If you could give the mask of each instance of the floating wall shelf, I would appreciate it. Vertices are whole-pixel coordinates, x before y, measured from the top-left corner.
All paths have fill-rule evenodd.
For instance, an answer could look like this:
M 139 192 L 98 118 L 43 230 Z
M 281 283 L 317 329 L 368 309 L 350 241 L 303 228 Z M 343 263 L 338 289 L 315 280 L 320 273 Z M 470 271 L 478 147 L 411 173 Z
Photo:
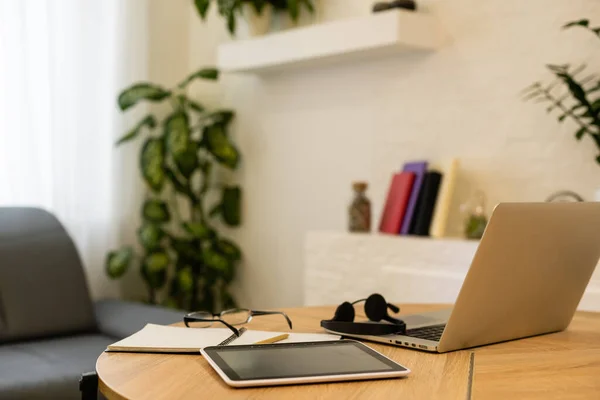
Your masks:
M 245 72 L 261 74 L 270 72 L 302 67 L 319 66 L 336 62 L 366 60 L 413 51 L 434 50 L 440 46 L 442 39 L 436 19 L 431 15 L 402 10 L 396 10 L 374 14 L 366 17 L 330 22 L 268 35 L 258 38 L 236 41 L 220 45 L 218 51 L 218 67 L 225 72 Z

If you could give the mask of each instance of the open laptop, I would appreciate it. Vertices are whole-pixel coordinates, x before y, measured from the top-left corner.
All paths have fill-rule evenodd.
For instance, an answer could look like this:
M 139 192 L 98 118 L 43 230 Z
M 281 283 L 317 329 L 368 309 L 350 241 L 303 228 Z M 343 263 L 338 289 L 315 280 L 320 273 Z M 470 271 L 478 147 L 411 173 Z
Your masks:
M 564 330 L 570 323 L 600 257 L 600 202 L 594 203 L 503 203 L 496 206 L 485 231 L 453 308 L 435 312 L 401 316 L 407 325 L 406 335 L 367 336 L 361 335 L 343 335 L 351 337 L 440 353 Z

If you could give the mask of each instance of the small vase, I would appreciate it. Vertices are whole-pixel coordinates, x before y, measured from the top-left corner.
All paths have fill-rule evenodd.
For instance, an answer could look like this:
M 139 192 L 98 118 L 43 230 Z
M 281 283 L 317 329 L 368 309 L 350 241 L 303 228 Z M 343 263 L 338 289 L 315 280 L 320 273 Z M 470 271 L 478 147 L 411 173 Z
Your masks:
M 265 5 L 259 14 L 253 5 L 247 2 L 243 7 L 243 16 L 247 24 L 248 30 L 248 35 L 251 37 L 255 37 L 262 36 L 268 33 L 271 27 L 273 16 L 273 7 L 269 4 Z
M 350 232 L 370 232 L 371 228 L 371 204 L 365 193 L 368 186 L 366 182 L 354 182 L 352 186 L 354 193 L 354 197 L 348 209 L 349 214 L 348 227 Z

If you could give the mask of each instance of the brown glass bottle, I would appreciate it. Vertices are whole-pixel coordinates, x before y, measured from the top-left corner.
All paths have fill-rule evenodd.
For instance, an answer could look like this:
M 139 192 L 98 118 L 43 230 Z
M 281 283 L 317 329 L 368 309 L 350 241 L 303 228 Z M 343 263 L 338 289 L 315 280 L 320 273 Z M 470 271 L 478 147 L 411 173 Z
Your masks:
M 352 186 L 355 195 L 349 207 L 349 232 L 370 232 L 371 228 L 371 204 L 365 193 L 369 184 L 363 182 L 354 182 Z

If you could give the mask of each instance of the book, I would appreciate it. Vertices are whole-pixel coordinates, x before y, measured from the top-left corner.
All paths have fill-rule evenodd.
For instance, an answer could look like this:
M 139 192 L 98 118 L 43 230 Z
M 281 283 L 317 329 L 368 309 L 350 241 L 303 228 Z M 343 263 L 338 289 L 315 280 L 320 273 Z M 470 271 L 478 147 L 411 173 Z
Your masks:
M 144 328 L 130 336 L 108 346 L 106 351 L 129 352 L 164 353 L 198 353 L 201 348 L 218 345 L 229 340 L 232 335 L 232 331 L 226 328 L 193 328 L 147 324 Z M 282 332 L 274 332 L 246 330 L 241 336 L 229 341 L 228 345 L 234 345 L 253 344 L 282 334 Z M 290 333 L 288 338 L 276 343 L 288 343 L 314 341 L 338 340 L 341 336 L 326 334 L 314 334 Z
M 404 164 L 403 169 L 404 172 L 411 172 L 415 174 L 414 182 L 412 188 L 410 196 L 400 230 L 397 233 L 404 235 L 408 234 L 414 217 L 414 213 L 421 188 L 424 174 L 426 173 L 428 163 L 425 161 L 420 161 L 418 162 L 412 162 Z
M 436 171 L 429 171 L 424 175 L 421 192 L 419 198 L 410 232 L 410 234 L 421 236 L 428 236 L 437 198 L 440 185 L 443 179 L 442 174 Z
M 390 185 L 385 205 L 380 222 L 379 231 L 383 233 L 397 234 L 400 229 L 405 212 L 410 196 L 413 184 L 415 178 L 415 174 L 411 172 L 401 172 L 393 175 Z
M 430 235 L 435 238 L 440 238 L 446 236 L 448 220 L 451 208 L 452 200 L 454 193 L 460 165 L 457 158 L 451 160 L 448 167 L 443 169 L 444 177 L 439 190 L 438 198 L 436 202 L 434 214 L 430 229 Z

